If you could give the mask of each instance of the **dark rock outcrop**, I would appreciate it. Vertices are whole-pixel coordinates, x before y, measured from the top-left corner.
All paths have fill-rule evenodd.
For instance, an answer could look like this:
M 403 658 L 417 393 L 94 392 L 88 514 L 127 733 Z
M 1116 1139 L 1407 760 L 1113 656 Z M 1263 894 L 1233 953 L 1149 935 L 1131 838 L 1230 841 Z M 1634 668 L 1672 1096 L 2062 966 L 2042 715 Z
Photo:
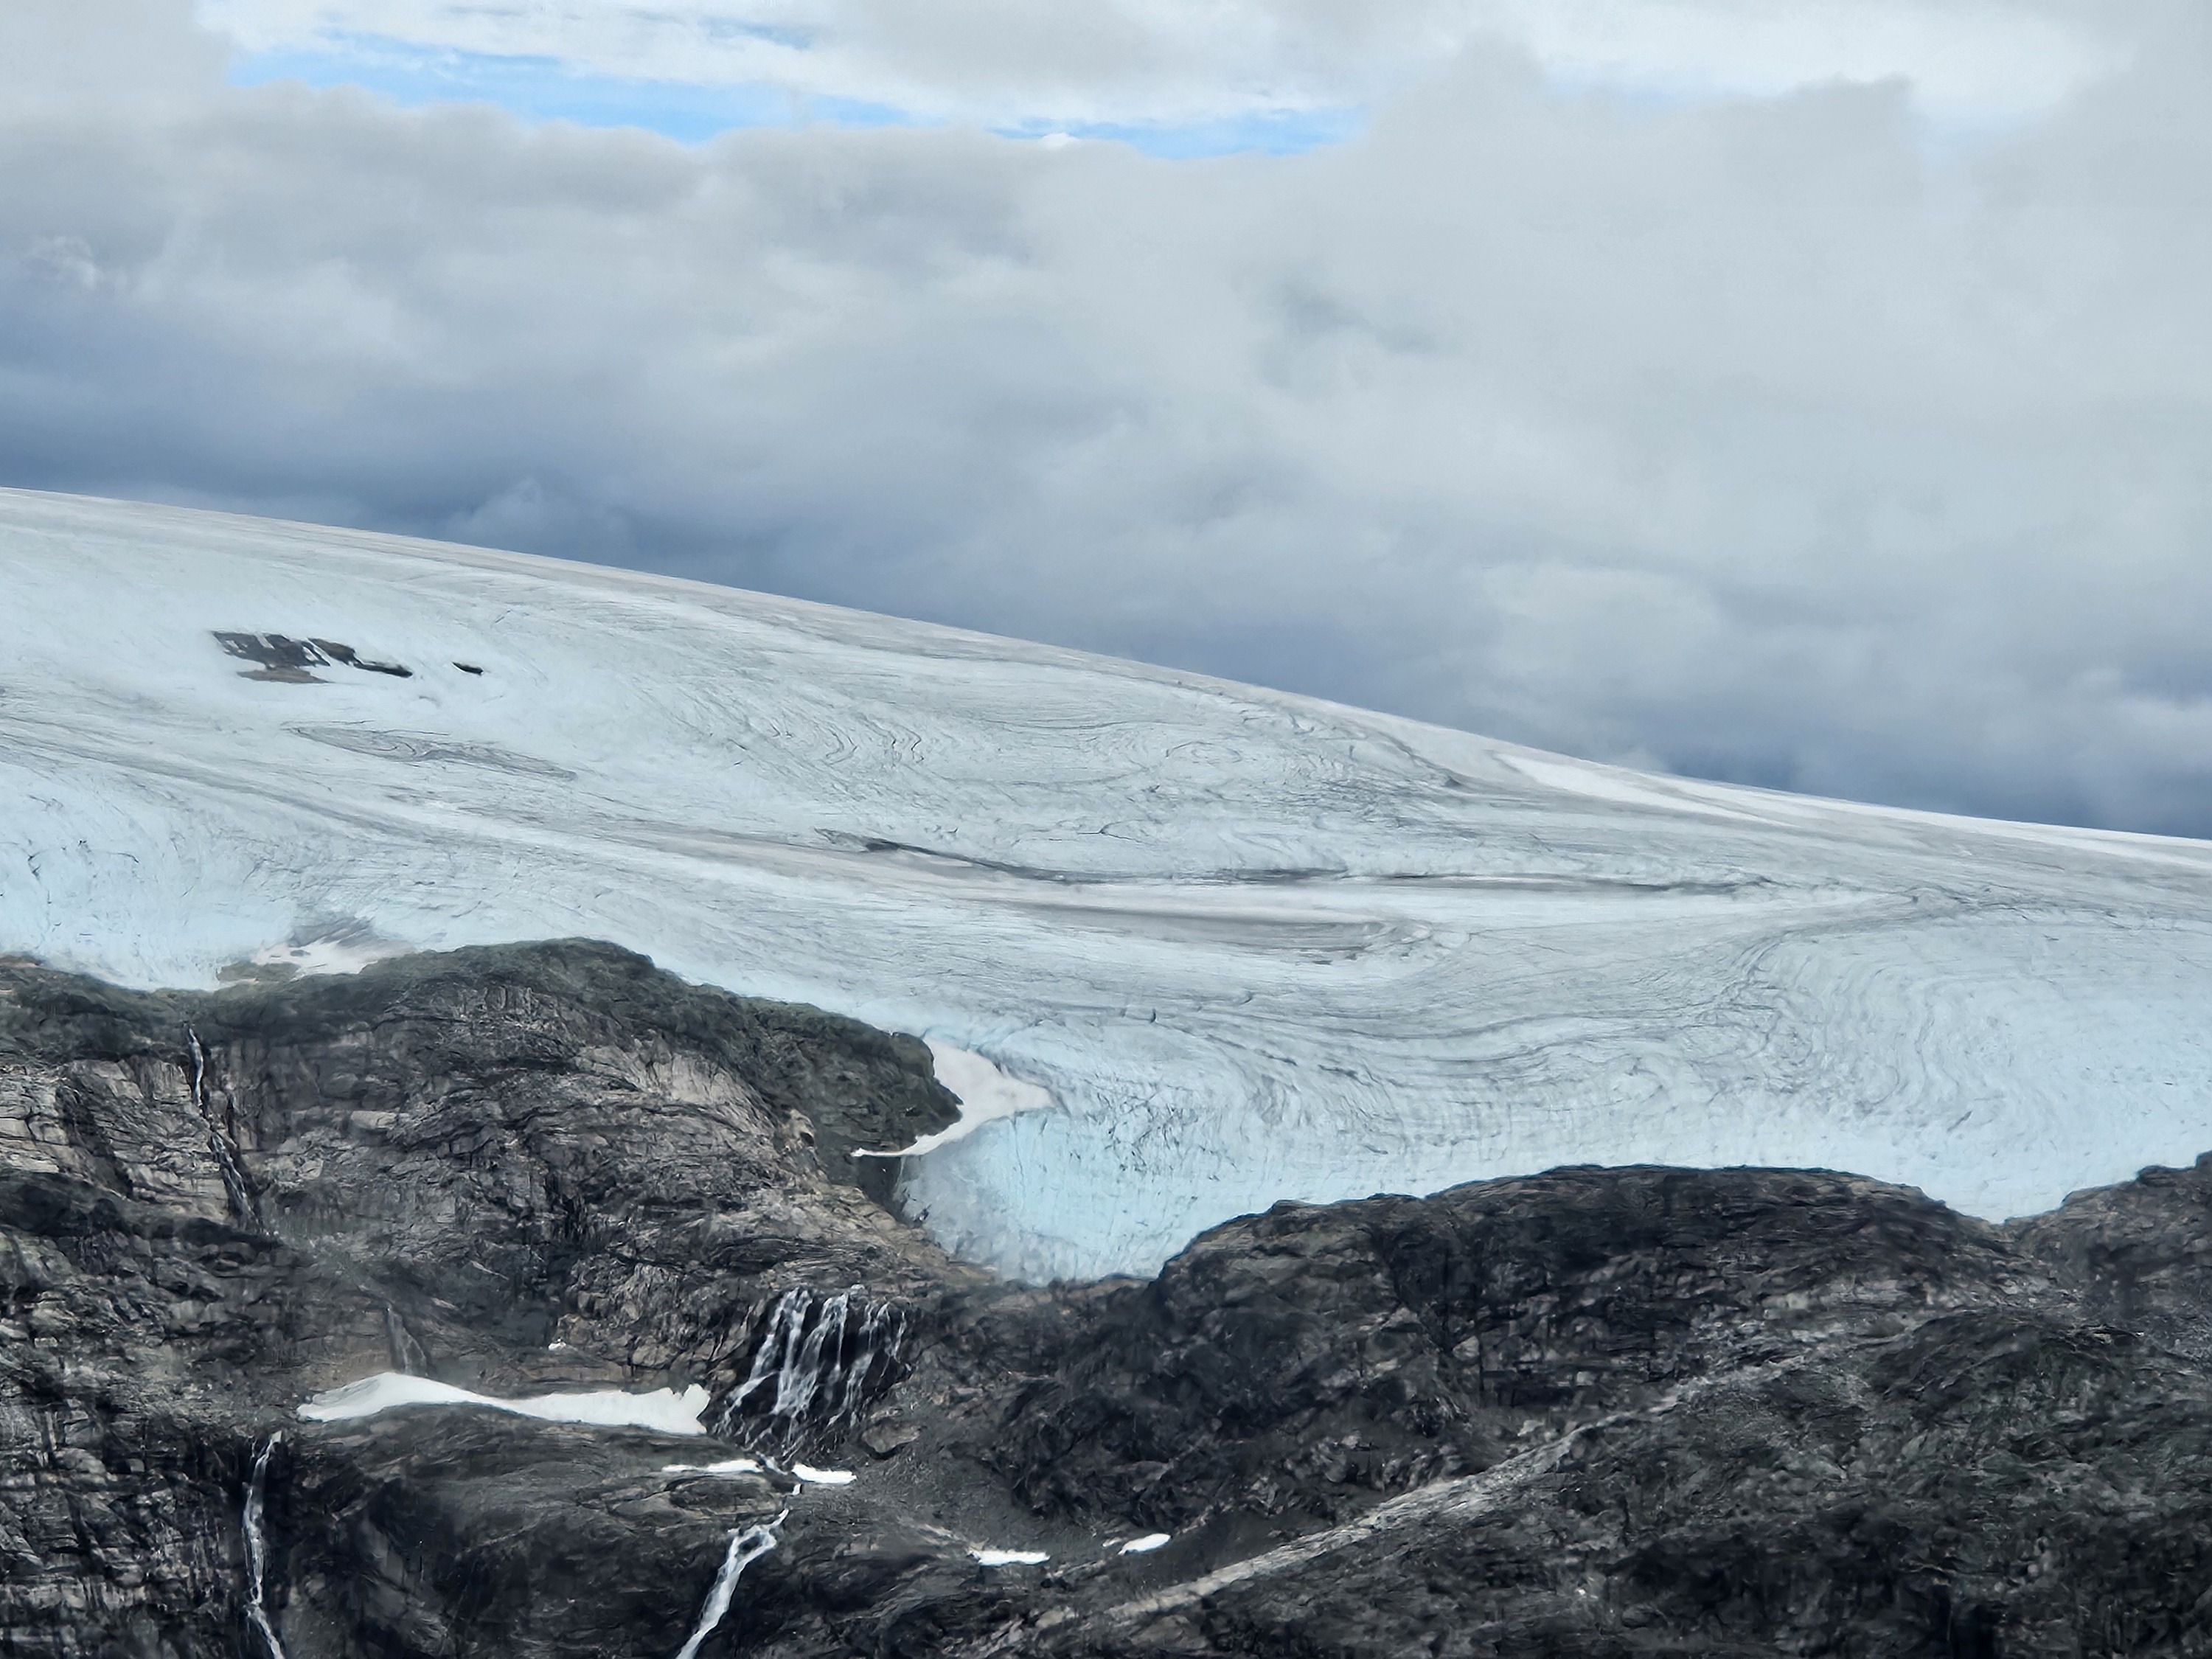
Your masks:
M 440 1589 L 451 1571 L 484 1583 L 466 1547 L 482 1459 L 434 1455 L 461 1428 L 425 1411 L 319 1432 L 293 1419 L 307 1395 L 384 1370 L 422 1373 L 497 1397 L 580 1388 L 737 1387 L 763 1312 L 792 1285 L 868 1285 L 902 1302 L 972 1279 L 839 1175 L 856 1143 L 898 1146 L 956 1117 L 921 1044 L 816 1012 L 700 991 L 609 947 L 561 945 L 396 961 L 361 974 L 199 995 L 140 995 L 19 966 L 0 971 L 0 1407 L 7 1455 L 0 1620 L 19 1652 L 235 1652 L 243 1633 L 242 1486 L 255 1449 L 281 1428 L 292 1437 L 270 1464 L 271 1570 L 334 1583 L 332 1607 L 273 1586 L 270 1597 L 296 1652 L 453 1651 L 507 1636 L 511 1613 Z M 593 1515 L 599 1498 L 550 1473 L 592 1437 L 501 1416 L 473 1426 L 494 1446 L 547 1445 L 515 1492 L 562 1492 L 557 1510 L 605 1548 L 629 1523 Z M 637 1592 L 658 1602 L 720 1542 L 714 1515 L 654 1538 L 684 1558 Z M 330 1538 L 304 1556 L 295 1492 L 313 1492 Z M 398 1463 L 439 1476 L 414 1483 L 376 1456 L 397 1437 L 427 1442 Z M 599 1627 L 569 1620 L 572 1651 L 601 1651 Z M 666 1606 L 637 1640 L 690 1615 Z M 562 1624 L 557 1598 L 532 1613 Z
M 2148 1169 L 2132 1183 L 2074 1194 L 2057 1211 L 2012 1224 L 2018 1243 L 2057 1277 L 2080 1292 L 2085 1308 L 2096 1317 L 2198 1360 L 2212 1362 L 2212 1153 L 2206 1153 L 2191 1169 Z
M 2001 1229 L 1876 1182 L 1811 1170 L 1566 1170 L 1413 1199 L 1277 1207 L 1205 1234 L 1151 1282 L 1012 1287 L 949 1260 L 895 1212 L 891 1149 L 952 1120 L 921 1045 L 828 1016 L 690 987 L 610 946 L 568 943 L 402 959 L 358 974 L 193 995 L 134 994 L 23 965 L 0 966 L 0 1645 L 43 1656 L 676 1655 L 729 1591 L 697 1655 L 1930 1655 L 2212 1654 L 2212 1167 L 2159 1172 Z M 583 1425 L 450 1403 L 306 1422 L 307 1396 L 380 1372 L 410 1373 L 505 1401 L 576 1389 L 694 1389 L 707 1435 Z M 980 1547 L 1048 1553 L 1044 1564 L 978 1562 Z

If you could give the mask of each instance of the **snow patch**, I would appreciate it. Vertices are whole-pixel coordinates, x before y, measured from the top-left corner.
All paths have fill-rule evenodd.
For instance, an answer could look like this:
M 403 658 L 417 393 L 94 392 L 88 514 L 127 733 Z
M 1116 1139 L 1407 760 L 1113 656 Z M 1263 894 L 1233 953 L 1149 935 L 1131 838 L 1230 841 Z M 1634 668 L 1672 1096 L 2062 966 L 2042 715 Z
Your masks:
M 720 1476 L 763 1473 L 763 1465 L 757 1460 L 743 1456 L 704 1465 L 675 1463 L 661 1466 L 661 1474 L 691 1474 Z
M 797 1480 L 807 1484 L 837 1486 L 852 1484 L 857 1477 L 850 1471 L 815 1468 L 802 1463 L 794 1463 L 790 1472 Z
M 374 962 L 404 953 L 408 947 L 387 941 L 365 942 L 324 939 L 303 943 L 266 946 L 252 953 L 246 960 L 253 967 L 290 971 L 300 975 L 350 975 Z
M 1164 1533 L 1155 1533 L 1127 1540 L 1121 1545 L 1119 1553 L 1125 1555 L 1152 1553 L 1171 1542 L 1171 1534 Z
M 477 1406 L 544 1420 L 603 1427 L 635 1427 L 678 1436 L 699 1436 L 704 1433 L 699 1417 L 710 1399 L 706 1389 L 694 1384 L 679 1394 L 667 1388 L 642 1393 L 605 1390 L 549 1395 L 508 1400 L 483 1395 L 429 1378 L 386 1371 L 318 1395 L 297 1407 L 300 1418 L 318 1422 L 350 1421 L 388 1410 L 417 1405 Z
M 967 1553 L 981 1566 L 993 1567 L 1022 1565 L 1041 1565 L 1051 1559 L 1048 1553 L 974 1547 Z
M 926 1036 L 923 1039 L 931 1051 L 936 1079 L 960 1103 L 961 1113 L 955 1123 L 896 1152 L 856 1151 L 855 1157 L 917 1158 L 939 1147 L 966 1139 L 988 1122 L 1052 1108 L 1057 1103 L 1049 1091 L 1007 1073 L 984 1055 Z

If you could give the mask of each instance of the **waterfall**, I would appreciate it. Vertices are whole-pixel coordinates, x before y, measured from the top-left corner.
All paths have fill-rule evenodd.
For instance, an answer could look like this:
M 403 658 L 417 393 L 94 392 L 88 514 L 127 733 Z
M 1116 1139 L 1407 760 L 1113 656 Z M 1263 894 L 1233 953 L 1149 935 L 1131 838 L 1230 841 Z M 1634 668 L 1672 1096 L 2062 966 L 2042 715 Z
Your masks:
M 264 1600 L 265 1541 L 263 1528 L 264 1493 L 266 1467 L 272 1449 L 283 1437 L 274 1433 L 258 1449 L 243 1505 L 242 1523 L 247 1567 L 247 1620 L 265 1642 L 270 1659 L 289 1659 L 283 1644 L 267 1613 Z
M 403 1375 L 426 1376 L 430 1369 L 426 1352 L 406 1325 L 403 1317 L 391 1303 L 386 1302 L 384 1308 L 387 1342 L 392 1370 Z
M 723 1564 L 702 1607 L 698 1622 L 675 1659 L 694 1659 L 705 1639 L 718 1627 L 729 1609 L 737 1580 L 746 1567 L 776 1547 L 774 1530 L 789 1513 L 787 1510 L 770 1523 L 732 1532 Z M 280 1651 L 276 1659 L 284 1659 Z
M 903 1333 L 904 1316 L 889 1303 L 868 1304 L 854 1340 L 853 1357 L 843 1367 L 841 1389 L 830 1411 L 831 1421 L 851 1420 L 867 1404 L 872 1384 L 878 1392 L 895 1380 L 899 1370 L 898 1346 Z
M 805 1436 L 848 1422 L 897 1375 L 904 1316 L 890 1304 L 866 1301 L 858 1286 L 825 1297 L 805 1287 L 787 1290 L 769 1310 L 746 1379 L 731 1393 L 714 1422 L 714 1432 L 757 1443 L 770 1440 L 794 1445 Z
M 211 1151 L 219 1168 L 232 1208 L 241 1223 L 261 1231 L 259 1212 L 229 1136 L 218 1123 L 205 1093 L 206 1052 L 194 1028 L 185 1025 L 191 1061 L 189 1080 L 191 1099 L 207 1127 Z
M 751 1370 L 746 1380 L 732 1395 L 722 1415 L 721 1426 L 726 1427 L 733 1422 L 739 1408 L 754 1392 L 776 1375 L 793 1331 L 802 1325 L 811 1300 L 811 1292 L 796 1287 L 785 1292 L 771 1311 L 766 1332 L 754 1354 Z

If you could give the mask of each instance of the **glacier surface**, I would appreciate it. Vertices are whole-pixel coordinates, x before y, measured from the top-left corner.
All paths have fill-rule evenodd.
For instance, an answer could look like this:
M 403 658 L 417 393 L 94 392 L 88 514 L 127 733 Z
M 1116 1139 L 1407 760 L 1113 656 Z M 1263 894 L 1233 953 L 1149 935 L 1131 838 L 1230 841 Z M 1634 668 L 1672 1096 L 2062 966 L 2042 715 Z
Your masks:
M 2002 1217 L 2212 1146 L 2212 845 L 1955 818 L 1638 775 L 1375 714 L 1121 661 L 729 590 L 511 555 L 189 511 L 0 491 L 0 948 L 137 984 L 208 985 L 241 965 L 339 972 L 385 951 L 568 934 L 615 939 L 696 981 L 830 1007 L 988 1058 L 1005 1076 L 966 1132 L 908 1163 L 910 1202 L 953 1249 L 1029 1278 L 1149 1270 L 1204 1225 L 1274 1202 L 1414 1190 L 1571 1162 L 1827 1164 L 1916 1185 L 1969 1212 Z

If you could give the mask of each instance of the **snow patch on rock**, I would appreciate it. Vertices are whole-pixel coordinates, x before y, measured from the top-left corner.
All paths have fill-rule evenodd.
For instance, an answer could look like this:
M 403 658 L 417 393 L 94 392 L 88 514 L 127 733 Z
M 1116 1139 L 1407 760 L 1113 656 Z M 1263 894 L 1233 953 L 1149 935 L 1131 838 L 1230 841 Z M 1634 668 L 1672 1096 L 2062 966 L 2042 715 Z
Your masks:
M 696 1384 L 679 1392 L 666 1389 L 639 1393 L 603 1389 L 501 1400 L 428 1378 L 386 1371 L 317 1395 L 297 1407 L 300 1418 L 319 1422 L 351 1420 L 411 1406 L 476 1406 L 549 1421 L 605 1427 L 635 1427 L 677 1436 L 699 1436 L 704 1433 L 699 1417 L 710 1399 L 706 1389 Z
M 1050 1092 L 1036 1085 L 1009 1075 L 983 1054 L 929 1036 L 923 1038 L 932 1054 L 934 1077 L 960 1103 L 961 1113 L 955 1123 L 895 1152 L 856 1151 L 854 1157 L 919 1158 L 941 1146 L 965 1139 L 987 1124 L 1027 1112 L 1046 1110 L 1056 1104 Z
M 661 1474 L 694 1474 L 714 1476 L 726 1476 L 763 1473 L 763 1465 L 757 1460 L 747 1457 L 738 1457 L 704 1465 L 674 1463 L 661 1466 Z

